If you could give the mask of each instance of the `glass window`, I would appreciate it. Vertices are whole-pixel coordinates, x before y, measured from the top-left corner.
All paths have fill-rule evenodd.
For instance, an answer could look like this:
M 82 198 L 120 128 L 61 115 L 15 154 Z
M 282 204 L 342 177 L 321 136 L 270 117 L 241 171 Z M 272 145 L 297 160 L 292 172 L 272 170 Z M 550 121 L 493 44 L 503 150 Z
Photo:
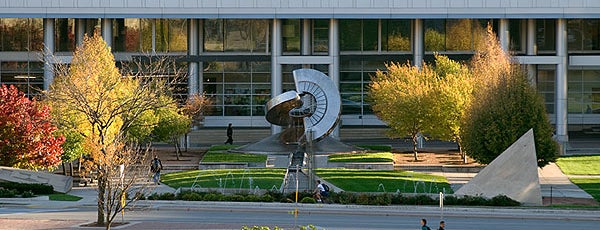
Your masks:
M 299 19 L 286 19 L 282 21 L 282 46 L 284 54 L 293 55 L 300 55 L 302 27 L 301 20 Z
M 265 52 L 265 53 L 269 52 L 270 30 L 270 20 L 251 20 L 252 24 L 252 30 L 251 43 L 252 51 L 257 52 Z
M 340 51 L 361 51 L 362 29 L 362 20 L 356 20 L 353 19 L 349 20 L 339 20 L 339 27 Z
M 141 42 L 142 49 L 141 51 L 147 52 L 151 52 L 155 49 L 153 42 L 153 28 L 156 27 L 154 23 L 155 19 L 140 19 L 141 35 L 142 35 Z
M 203 25 L 204 23 L 204 50 L 208 52 L 218 52 L 223 51 L 224 38 L 223 29 L 223 19 L 205 19 Z
M 113 32 L 113 42 L 112 51 L 124 51 L 131 52 L 140 51 L 141 47 L 141 36 L 142 32 L 141 27 L 141 19 L 114 19 L 113 25 L 115 32 Z
M 525 53 L 524 47 L 523 43 L 525 42 L 524 39 L 525 37 L 521 35 L 527 34 L 526 33 L 524 23 L 526 23 L 526 20 L 518 19 L 510 19 L 509 22 L 510 45 L 510 50 L 514 51 L 518 53 Z
M 382 51 L 411 51 L 411 25 L 410 20 L 382 20 L 381 35 L 382 33 Z
M 242 19 L 235 19 L 231 20 L 225 20 L 224 36 L 225 38 L 224 51 L 246 51 L 248 52 L 252 50 L 251 38 L 252 32 L 251 21 Z
M 441 19 L 437 20 L 431 19 L 433 20 L 424 20 L 424 41 L 425 51 L 445 51 L 446 38 L 445 33 L 446 33 L 445 20 Z
M 600 50 L 600 32 L 600 20 L 596 19 L 571 19 L 567 21 L 567 31 L 568 51 L 585 51 Z
M 2 62 L 0 66 L 0 84 L 13 85 L 26 94 L 27 96 L 32 97 L 39 94 L 43 88 L 43 63 L 39 62 L 17 62 L 11 61 L 9 62 Z
M 556 52 L 555 44 L 556 46 L 555 36 L 556 38 L 556 31 L 555 26 L 556 24 L 554 19 L 537 19 L 536 22 L 536 41 L 537 47 L 539 52 Z
M 554 109 L 555 81 L 555 65 L 538 65 L 536 86 L 539 94 L 541 94 L 544 99 L 544 101 L 547 113 L 552 114 L 554 113 Z
M 44 47 L 43 42 L 43 24 L 42 19 L 14 18 L 0 18 L 0 51 L 42 51 Z
M 446 20 L 442 19 L 433 19 L 429 20 L 425 20 L 425 51 L 472 51 L 484 41 L 486 27 L 481 25 L 485 21 L 487 26 L 487 20 L 461 19 L 450 19 Z
M 376 51 L 378 50 L 379 28 L 378 29 L 379 20 L 363 20 L 362 30 L 363 44 L 363 51 Z
M 216 100 L 213 116 L 260 116 L 264 115 L 264 105 L 270 98 L 270 69 L 264 69 L 270 66 L 268 62 L 238 62 L 232 61 L 230 62 L 204 62 L 203 85 L 207 95 Z
M 317 19 L 313 20 L 313 45 L 312 43 L 313 50 L 313 54 L 324 54 L 326 55 L 328 51 L 329 41 L 329 20 L 323 19 Z
M 55 51 L 59 52 L 62 51 L 74 51 L 75 45 L 75 19 L 55 19 Z

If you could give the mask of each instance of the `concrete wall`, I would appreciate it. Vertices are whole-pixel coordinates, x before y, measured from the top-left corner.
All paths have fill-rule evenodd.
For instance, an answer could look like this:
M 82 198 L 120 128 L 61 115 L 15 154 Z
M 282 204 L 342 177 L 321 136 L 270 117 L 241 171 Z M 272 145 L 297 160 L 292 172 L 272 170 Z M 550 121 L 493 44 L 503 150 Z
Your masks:
M 544 18 L 548 17 L 563 18 L 575 17 L 580 18 L 598 17 L 600 13 L 600 1 L 594 1 L 574 0 L 570 1 L 530 0 L 18 0 L 0 0 L 0 17 L 77 17 L 88 18 L 141 17 L 158 18 L 163 17 L 222 18 L 262 18 L 285 17 L 340 18 L 350 17 L 355 18 L 447 18 L 466 17 L 499 18 Z

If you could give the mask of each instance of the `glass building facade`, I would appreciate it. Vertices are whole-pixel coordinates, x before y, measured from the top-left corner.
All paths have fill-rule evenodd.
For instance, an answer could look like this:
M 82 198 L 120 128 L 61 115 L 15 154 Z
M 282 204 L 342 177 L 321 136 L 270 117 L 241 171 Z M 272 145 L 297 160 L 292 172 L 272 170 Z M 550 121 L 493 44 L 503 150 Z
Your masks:
M 513 53 L 516 60 L 528 67 L 531 81 L 545 100 L 546 109 L 557 128 L 557 134 L 567 136 L 566 131 L 585 132 L 600 126 L 600 17 L 583 14 L 579 19 L 576 14 L 562 17 L 510 14 L 471 15 L 466 13 L 427 14 L 419 15 L 399 13 L 365 13 L 340 9 L 331 14 L 311 14 L 310 7 L 301 7 L 288 13 L 274 14 L 270 11 L 250 11 L 254 9 L 292 9 L 292 4 L 262 7 L 252 5 L 247 8 L 236 5 L 225 7 L 223 2 L 201 11 L 207 1 L 199 0 L 195 6 L 198 12 L 154 14 L 135 13 L 133 7 L 131 14 L 104 13 L 102 18 L 93 13 L 54 15 L 32 13 L 18 16 L 0 12 L 0 83 L 16 85 L 29 95 L 34 96 L 47 86 L 50 73 L 44 68 L 42 50 L 49 50 L 56 55 L 69 57 L 84 34 L 101 33 L 112 49 L 119 65 L 124 65 L 133 58 L 147 54 L 183 57 L 180 65 L 188 74 L 179 80 L 175 94 L 183 98 L 190 94 L 204 92 L 215 101 L 205 122 L 206 127 L 223 127 L 229 123 L 247 127 L 270 127 L 265 118 L 265 104 L 271 97 L 295 88 L 291 72 L 299 68 L 313 68 L 328 74 L 339 87 L 342 100 L 342 126 L 380 127 L 384 125 L 372 112 L 368 96 L 368 86 L 373 75 L 377 70 L 385 71 L 385 63 L 418 63 L 433 60 L 433 53 L 440 53 L 456 60 L 468 60 L 474 52 L 474 48 L 483 41 L 486 26 L 491 25 L 498 35 L 503 47 Z M 376 7 L 360 7 L 358 3 L 373 4 L 369 1 L 357 0 L 353 8 L 374 11 L 381 10 Z M 139 8 L 168 9 L 161 5 L 151 7 L 153 1 L 143 0 Z M 333 9 L 337 3 L 328 0 L 319 2 L 324 9 Z M 234 13 L 213 14 L 209 12 L 227 8 Z M 389 0 L 390 7 L 402 11 L 402 7 L 393 5 Z M 163 73 L 167 77 L 176 77 L 171 73 Z M 525 1 L 533 6 L 536 1 Z M 469 3 L 465 3 L 464 8 L 469 10 Z

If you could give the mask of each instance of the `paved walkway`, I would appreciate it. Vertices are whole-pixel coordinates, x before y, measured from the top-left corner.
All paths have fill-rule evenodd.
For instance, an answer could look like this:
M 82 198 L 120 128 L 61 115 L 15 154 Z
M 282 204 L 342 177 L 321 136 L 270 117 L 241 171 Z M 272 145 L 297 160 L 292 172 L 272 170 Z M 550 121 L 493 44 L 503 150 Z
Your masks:
M 537 171 L 539 177 L 543 197 L 566 198 L 578 198 L 593 199 L 593 197 L 581 189 L 570 181 L 567 175 L 564 174 L 556 164 L 552 163 Z M 446 172 L 435 172 L 431 174 L 443 176 L 447 178 L 453 190 L 455 191 L 474 177 L 477 173 L 468 173 Z

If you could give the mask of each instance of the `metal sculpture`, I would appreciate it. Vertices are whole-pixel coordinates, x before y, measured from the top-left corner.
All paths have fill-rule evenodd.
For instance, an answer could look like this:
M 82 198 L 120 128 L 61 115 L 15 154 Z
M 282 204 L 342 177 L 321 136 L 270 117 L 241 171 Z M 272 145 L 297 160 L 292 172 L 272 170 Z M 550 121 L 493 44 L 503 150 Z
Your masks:
M 287 127 L 280 136 L 281 140 L 286 143 L 299 142 L 303 142 L 303 139 L 308 142 L 321 140 L 333 131 L 340 118 L 341 108 L 341 99 L 335 83 L 326 75 L 319 71 L 312 69 L 299 69 L 293 71 L 296 91 L 289 91 L 281 94 L 268 101 L 266 107 L 267 111 L 266 116 L 267 121 L 276 125 Z M 303 135 L 306 130 L 310 130 L 312 135 Z

